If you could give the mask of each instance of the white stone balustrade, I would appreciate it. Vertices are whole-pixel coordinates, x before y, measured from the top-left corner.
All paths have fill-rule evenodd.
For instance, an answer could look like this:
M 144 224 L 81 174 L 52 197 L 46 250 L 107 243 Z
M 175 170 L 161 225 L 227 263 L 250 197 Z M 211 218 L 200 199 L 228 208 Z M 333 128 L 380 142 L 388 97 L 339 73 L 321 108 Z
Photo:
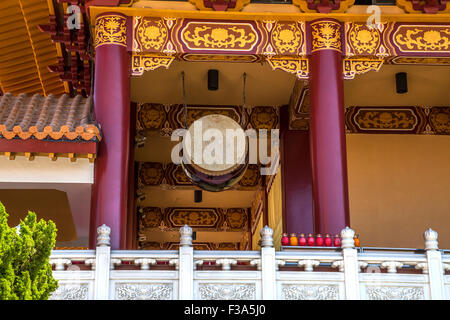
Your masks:
M 54 267 L 54 276 L 59 282 L 59 287 L 51 299 L 245 299 L 426 299 L 450 299 L 450 276 L 444 273 L 450 270 L 450 255 L 438 248 L 438 234 L 429 228 L 424 234 L 424 252 L 410 249 L 355 248 L 353 239 L 354 231 L 348 227 L 341 231 L 342 245 L 340 249 L 310 248 L 295 250 L 275 251 L 273 244 L 273 231 L 266 226 L 261 231 L 261 251 L 194 251 L 192 243 L 192 228 L 185 226 L 180 229 L 180 250 L 110 250 L 110 229 L 104 225 L 98 228 L 97 249 L 84 251 L 60 250 L 52 252 L 50 262 Z M 206 262 L 212 262 L 221 268 L 197 268 Z M 166 267 L 154 268 L 161 261 Z M 304 272 L 297 268 L 304 267 Z

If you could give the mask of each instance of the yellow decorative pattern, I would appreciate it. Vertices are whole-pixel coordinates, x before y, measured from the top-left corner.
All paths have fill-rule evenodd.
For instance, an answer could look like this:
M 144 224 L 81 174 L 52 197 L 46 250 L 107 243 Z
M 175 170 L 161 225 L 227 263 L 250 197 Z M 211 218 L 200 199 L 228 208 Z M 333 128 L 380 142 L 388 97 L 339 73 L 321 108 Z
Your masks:
M 126 31 L 126 18 L 122 16 L 118 15 L 104 15 L 106 16 L 101 16 L 96 19 L 95 32 L 95 47 L 107 44 L 112 44 L 116 45 L 127 46 Z
M 256 44 L 258 37 L 256 32 L 251 24 L 243 23 L 211 23 L 207 22 L 201 23 L 193 22 L 186 25 L 181 34 L 182 40 L 190 50 L 214 50 L 221 49 L 239 51 L 251 51 Z
M 369 29 L 366 24 L 353 24 L 349 32 L 349 44 L 356 54 L 360 54 L 375 55 L 379 46 L 381 42 L 380 37 L 380 32 L 377 28 Z
M 372 71 L 379 71 L 384 62 L 383 59 L 378 59 L 361 58 L 357 59 L 344 59 L 343 64 L 343 71 L 345 79 L 354 79 L 355 75 L 359 74 L 363 74 Z
M 166 42 L 168 37 L 168 31 L 162 19 L 143 19 L 136 29 L 136 37 L 138 41 L 144 49 L 152 51 L 161 51 L 161 50 Z
M 187 61 L 199 62 L 203 61 L 228 62 L 232 62 L 249 63 L 254 62 L 259 59 L 258 58 L 257 56 L 253 55 L 220 55 L 200 54 L 185 54 L 182 58 Z
M 450 58 L 448 57 L 396 57 L 391 60 L 392 65 L 393 64 L 408 64 L 427 65 L 450 65 Z
M 311 23 L 312 43 L 312 48 L 311 52 L 322 50 L 333 50 L 341 52 L 341 27 L 340 23 L 333 21 L 320 21 Z
M 300 29 L 296 23 L 277 23 L 272 33 L 272 41 L 274 46 L 279 54 L 294 54 L 298 52 L 300 48 L 302 41 L 302 34 Z
M 437 25 L 429 26 L 413 26 L 409 25 L 407 26 L 400 26 L 395 33 L 393 38 L 396 45 L 398 45 L 400 51 L 405 52 L 430 52 L 434 51 L 445 52 L 450 52 L 450 26 L 435 26 Z
M 304 58 L 294 58 L 280 57 L 282 58 L 274 57 L 269 57 L 266 59 L 273 70 L 280 69 L 286 72 L 291 73 L 296 75 L 298 79 L 308 79 L 309 75 L 309 63 L 308 59 Z
M 146 55 L 137 55 L 133 54 L 132 59 L 132 75 L 142 75 L 145 71 L 149 71 L 154 70 L 160 67 L 165 67 L 167 70 L 175 58 L 174 56 L 164 55 L 160 54 Z

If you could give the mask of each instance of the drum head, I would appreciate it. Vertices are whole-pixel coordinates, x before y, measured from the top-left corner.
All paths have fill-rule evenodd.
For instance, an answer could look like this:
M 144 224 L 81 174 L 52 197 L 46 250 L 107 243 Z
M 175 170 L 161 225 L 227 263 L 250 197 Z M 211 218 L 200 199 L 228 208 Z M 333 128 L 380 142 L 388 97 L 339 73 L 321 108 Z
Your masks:
M 183 140 L 183 163 L 188 164 L 205 174 L 217 176 L 233 172 L 245 164 L 248 148 L 247 138 L 243 129 L 236 121 L 226 116 L 214 114 L 205 116 L 193 122 L 189 128 Z

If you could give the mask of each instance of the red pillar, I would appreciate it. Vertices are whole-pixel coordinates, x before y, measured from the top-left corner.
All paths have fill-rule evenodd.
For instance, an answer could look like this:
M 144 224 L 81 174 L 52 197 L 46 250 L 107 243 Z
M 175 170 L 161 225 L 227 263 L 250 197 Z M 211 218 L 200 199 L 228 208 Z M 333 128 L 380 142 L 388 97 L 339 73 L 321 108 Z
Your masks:
M 289 116 L 288 105 L 280 109 L 281 167 L 282 173 L 283 197 L 283 232 L 292 233 L 314 233 L 313 208 L 312 181 L 309 132 L 305 130 L 289 130 Z
M 90 247 L 95 246 L 96 238 L 96 228 L 104 223 L 111 228 L 111 249 L 126 249 L 127 214 L 130 136 L 130 59 L 126 44 L 126 17 L 116 13 L 111 13 L 97 17 L 95 35 L 95 67 L 94 104 L 95 118 L 100 123 L 102 132 L 102 140 L 99 145 L 98 156 L 95 165 L 94 184 L 92 194 L 90 238 Z
M 311 38 L 310 81 L 310 124 L 311 154 L 313 177 L 314 211 L 315 233 L 339 233 L 341 229 L 349 225 L 349 215 L 347 169 L 344 117 L 343 74 L 341 43 L 342 27 L 338 21 L 331 19 L 323 19 L 310 22 Z

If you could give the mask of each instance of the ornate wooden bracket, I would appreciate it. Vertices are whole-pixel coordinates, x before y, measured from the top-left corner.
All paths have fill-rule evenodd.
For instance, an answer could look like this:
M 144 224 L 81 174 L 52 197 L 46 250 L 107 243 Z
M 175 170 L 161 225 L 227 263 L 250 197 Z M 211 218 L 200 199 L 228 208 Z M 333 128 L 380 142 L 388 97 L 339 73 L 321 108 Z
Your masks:
M 385 60 L 382 59 L 359 58 L 355 59 L 343 59 L 343 69 L 344 79 L 354 79 L 355 75 L 359 74 L 363 74 L 372 71 L 379 71 Z
M 175 58 L 174 56 L 159 54 L 148 54 L 144 55 L 132 54 L 132 75 L 137 76 L 142 75 L 145 71 L 149 71 L 154 70 L 161 67 L 168 69 L 171 64 Z
M 303 12 L 316 12 L 320 13 L 341 12 L 345 12 L 348 8 L 354 4 L 355 0 L 293 0 L 293 4 L 299 6 Z
M 405 10 L 409 13 L 415 13 L 422 12 L 427 14 L 446 13 L 450 13 L 450 3 L 446 0 L 397 0 L 396 4 Z
M 250 3 L 250 0 L 188 0 L 193 4 L 200 10 L 204 10 L 225 11 L 240 11 L 242 8 Z

